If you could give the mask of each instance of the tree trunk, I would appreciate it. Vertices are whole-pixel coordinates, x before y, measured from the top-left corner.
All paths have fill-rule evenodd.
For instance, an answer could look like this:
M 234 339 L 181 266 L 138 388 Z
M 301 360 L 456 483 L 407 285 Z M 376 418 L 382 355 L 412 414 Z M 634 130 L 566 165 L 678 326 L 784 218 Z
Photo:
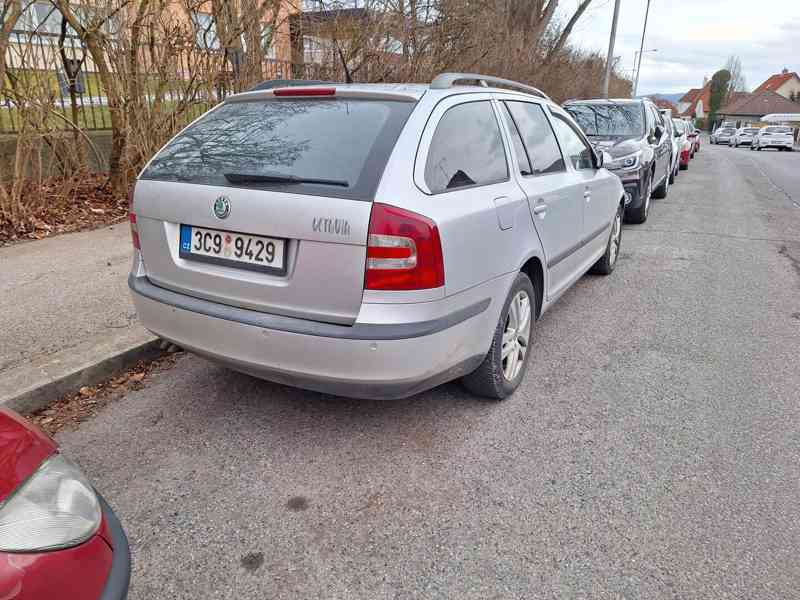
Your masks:
M 590 4 L 592 0 L 581 0 L 581 2 L 564 28 L 561 32 L 554 46 L 549 51 L 544 62 L 548 62 L 562 50 L 575 25 L 586 10 Z
M 2 19 L 0 26 L 0 89 L 5 88 L 5 84 L 6 62 L 5 57 L 11 34 L 22 11 L 22 0 L 5 0 L 0 15 Z
M 113 191 L 118 194 L 122 195 L 127 193 L 127 174 L 123 163 L 123 159 L 127 138 L 127 124 L 124 112 L 119 78 L 112 71 L 103 47 L 104 35 L 100 30 L 101 25 L 106 22 L 107 18 L 90 29 L 84 26 L 68 0 L 53 0 L 60 12 L 74 30 L 78 32 L 81 38 L 93 60 L 102 87 L 105 92 L 110 116 L 112 136 L 112 145 L 109 160 L 109 181 Z

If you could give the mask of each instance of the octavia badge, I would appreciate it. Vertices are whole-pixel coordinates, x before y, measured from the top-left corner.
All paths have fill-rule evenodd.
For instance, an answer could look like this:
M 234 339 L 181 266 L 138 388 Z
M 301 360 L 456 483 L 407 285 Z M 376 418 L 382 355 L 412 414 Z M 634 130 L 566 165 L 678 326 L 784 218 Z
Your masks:
M 216 217 L 220 219 L 224 219 L 228 217 L 230 213 L 231 208 L 230 199 L 226 196 L 220 196 L 214 201 L 213 208 L 213 212 Z

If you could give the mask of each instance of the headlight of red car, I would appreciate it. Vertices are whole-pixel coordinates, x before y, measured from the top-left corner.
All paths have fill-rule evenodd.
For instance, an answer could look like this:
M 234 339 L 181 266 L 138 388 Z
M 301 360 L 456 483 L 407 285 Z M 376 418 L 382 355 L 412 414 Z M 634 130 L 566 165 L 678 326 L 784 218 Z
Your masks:
M 55 454 L 49 458 L 0 505 L 0 551 L 13 552 L 38 552 L 65 548 L 77 545 L 89 539 L 97 530 L 101 521 L 101 508 L 95 492 L 80 469 L 60 454 Z

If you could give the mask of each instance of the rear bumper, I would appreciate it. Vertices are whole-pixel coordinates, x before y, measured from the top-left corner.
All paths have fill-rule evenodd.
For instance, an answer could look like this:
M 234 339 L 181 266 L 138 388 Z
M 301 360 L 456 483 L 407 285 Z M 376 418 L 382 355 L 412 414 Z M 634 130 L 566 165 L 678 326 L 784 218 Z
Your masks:
M 777 141 L 761 142 L 755 145 L 761 148 L 793 148 L 794 144 L 792 140 L 785 141 Z
M 198 299 L 157 287 L 143 277 L 130 276 L 129 282 L 139 319 L 146 328 L 192 352 L 251 375 L 279 383 L 331 394 L 357 398 L 388 399 L 407 397 L 468 373 L 480 364 L 491 340 L 484 332 L 492 329 L 489 297 L 433 320 L 390 324 L 358 324 L 351 326 L 328 324 L 262 313 Z

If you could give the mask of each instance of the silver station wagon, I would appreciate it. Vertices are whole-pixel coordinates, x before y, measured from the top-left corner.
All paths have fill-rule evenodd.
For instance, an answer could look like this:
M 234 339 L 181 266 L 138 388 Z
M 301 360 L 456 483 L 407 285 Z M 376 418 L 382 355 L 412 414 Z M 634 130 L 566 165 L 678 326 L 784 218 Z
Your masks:
M 340 395 L 365 398 L 403 398 L 459 377 L 475 394 L 499 400 L 513 393 L 526 373 L 536 319 L 589 269 L 610 274 L 619 254 L 624 194 L 620 179 L 603 168 L 604 155 L 595 152 L 571 117 L 539 90 L 514 82 L 473 74 L 445 73 L 428 85 L 327 84 L 287 87 L 269 86 L 230 97 L 179 133 L 148 164 L 137 179 L 130 214 L 135 252 L 129 283 L 140 320 L 146 328 L 188 350 L 248 374 L 289 385 Z

